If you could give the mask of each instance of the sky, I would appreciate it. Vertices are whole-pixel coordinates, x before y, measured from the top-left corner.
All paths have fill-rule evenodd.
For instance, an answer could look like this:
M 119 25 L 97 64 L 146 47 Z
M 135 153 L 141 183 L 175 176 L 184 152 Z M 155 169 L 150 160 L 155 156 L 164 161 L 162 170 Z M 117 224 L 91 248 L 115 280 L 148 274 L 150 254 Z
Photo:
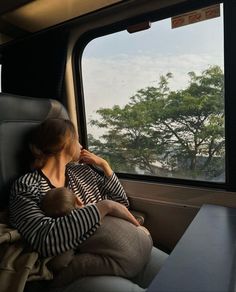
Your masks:
M 218 65 L 224 70 L 223 59 L 223 16 L 174 29 L 171 28 L 171 18 L 152 23 L 150 29 L 132 34 L 124 31 L 95 39 L 90 42 L 85 49 L 82 58 L 82 72 L 87 122 L 92 118 L 97 118 L 96 109 L 103 107 L 111 107 L 116 104 L 123 106 L 128 103 L 129 99 L 137 90 L 150 86 L 158 86 L 160 76 L 171 72 L 174 76 L 170 84 L 171 89 L 175 90 L 183 88 L 188 84 L 188 72 L 193 71 L 198 74 L 211 65 Z M 88 132 L 98 137 L 101 132 L 88 126 Z M 221 6 L 221 15 L 223 14 Z

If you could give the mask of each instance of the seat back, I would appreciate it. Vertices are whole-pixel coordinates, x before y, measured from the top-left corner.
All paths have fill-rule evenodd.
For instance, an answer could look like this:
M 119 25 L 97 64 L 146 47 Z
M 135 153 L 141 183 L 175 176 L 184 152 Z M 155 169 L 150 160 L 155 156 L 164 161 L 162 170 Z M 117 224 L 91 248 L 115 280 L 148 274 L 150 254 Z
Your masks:
M 55 100 L 51 99 L 42 99 L 1 93 L 0 96 L 0 207 L 4 207 L 7 203 L 11 184 L 16 178 L 28 171 L 29 171 L 30 153 L 28 145 L 28 139 L 31 132 L 39 123 L 48 118 L 62 118 L 69 119 L 68 115 L 62 104 Z

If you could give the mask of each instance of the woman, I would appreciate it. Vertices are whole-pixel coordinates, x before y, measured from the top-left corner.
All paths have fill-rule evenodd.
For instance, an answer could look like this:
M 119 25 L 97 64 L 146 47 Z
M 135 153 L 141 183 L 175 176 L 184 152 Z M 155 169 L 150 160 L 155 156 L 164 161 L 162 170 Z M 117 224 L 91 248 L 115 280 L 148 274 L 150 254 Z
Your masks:
M 11 224 L 17 228 L 27 242 L 44 257 L 53 256 L 75 248 L 81 243 L 91 236 L 98 228 L 103 217 L 107 214 L 125 219 L 138 226 L 138 223 L 131 213 L 126 209 L 129 205 L 128 199 L 118 179 L 110 167 L 107 161 L 86 150 L 79 144 L 77 135 L 74 126 L 69 120 L 59 119 L 48 119 L 42 123 L 34 133 L 30 147 L 35 158 L 34 165 L 35 171 L 26 174 L 17 180 L 13 185 L 10 200 L 10 216 Z M 79 198 L 85 207 L 74 210 L 68 215 L 55 219 L 46 217 L 40 208 L 40 203 L 42 198 L 49 189 L 56 187 L 62 187 L 65 186 L 72 190 Z M 162 261 L 160 261 L 157 268 L 153 268 L 149 271 L 151 264 L 146 268 L 148 274 L 141 285 L 145 287 L 159 268 Z M 87 164 L 96 165 L 104 172 L 104 177 L 91 169 Z M 100 284 L 102 291 L 106 291 L 105 284 L 99 283 L 95 283 L 97 292 Z M 166 256 L 161 254 L 163 260 Z M 140 281 L 139 276 L 136 281 Z M 145 272 L 141 274 L 145 276 Z

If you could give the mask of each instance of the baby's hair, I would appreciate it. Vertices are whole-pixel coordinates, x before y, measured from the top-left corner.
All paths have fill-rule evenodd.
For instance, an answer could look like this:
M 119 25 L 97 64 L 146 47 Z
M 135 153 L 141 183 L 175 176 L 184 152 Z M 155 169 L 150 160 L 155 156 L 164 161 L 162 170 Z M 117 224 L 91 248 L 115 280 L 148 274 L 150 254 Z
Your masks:
M 54 188 L 48 191 L 42 199 L 41 204 L 41 208 L 47 217 L 48 216 L 54 218 L 61 217 L 69 214 L 72 210 L 76 208 L 76 196 L 70 190 L 65 187 L 62 187 L 58 188 Z

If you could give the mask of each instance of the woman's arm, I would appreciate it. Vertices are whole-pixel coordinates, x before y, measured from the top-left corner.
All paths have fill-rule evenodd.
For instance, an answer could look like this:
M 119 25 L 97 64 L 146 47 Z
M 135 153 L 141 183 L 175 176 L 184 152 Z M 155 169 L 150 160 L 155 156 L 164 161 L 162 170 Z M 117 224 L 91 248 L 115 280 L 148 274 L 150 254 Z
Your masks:
M 112 176 L 113 172 L 110 166 L 106 160 L 85 149 L 83 149 L 82 151 L 81 149 L 80 160 L 80 161 L 86 164 L 96 165 L 97 166 L 102 169 L 104 173 L 108 178 Z
M 124 205 L 121 204 L 114 201 L 108 200 L 104 200 L 99 202 L 96 204 L 99 210 L 101 218 L 103 218 L 108 214 L 115 217 L 121 218 L 130 222 L 136 226 L 140 226 L 139 222 L 135 219 L 135 218 Z
M 82 162 L 88 164 L 95 165 L 102 169 L 105 175 L 105 177 L 101 176 L 101 175 L 94 171 L 94 174 L 96 178 L 98 186 L 102 195 L 103 199 L 108 199 L 113 200 L 122 204 L 126 206 L 127 207 L 129 207 L 129 203 L 128 198 L 119 180 L 111 168 L 106 160 L 92 153 L 87 150 L 83 149 L 81 152 L 81 156 L 80 157 Z
M 40 194 L 39 185 L 30 177 L 25 176 L 17 181 L 13 186 L 10 201 L 10 219 L 11 223 L 21 234 L 28 243 L 43 256 L 53 256 L 61 253 L 67 250 L 76 248 L 81 243 L 93 234 L 100 225 L 101 218 L 100 211 L 95 204 L 91 204 L 80 209 L 73 210 L 69 215 L 55 219 L 48 217 L 46 217 L 39 207 Z

